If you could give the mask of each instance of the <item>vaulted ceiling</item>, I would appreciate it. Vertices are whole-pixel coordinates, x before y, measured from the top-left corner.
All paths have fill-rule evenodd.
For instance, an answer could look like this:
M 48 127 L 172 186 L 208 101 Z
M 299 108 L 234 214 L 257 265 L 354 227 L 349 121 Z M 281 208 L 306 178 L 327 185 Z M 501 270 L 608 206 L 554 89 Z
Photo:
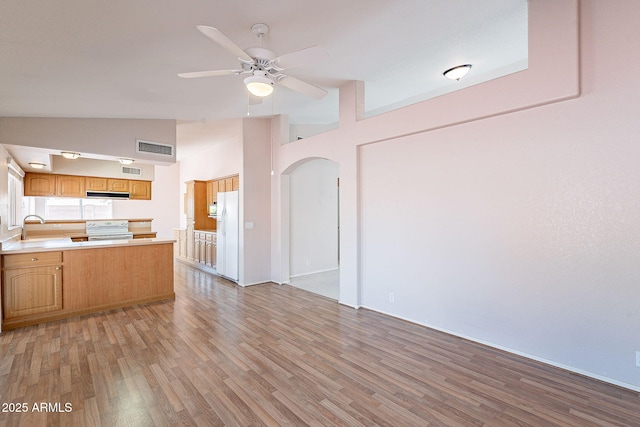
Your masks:
M 365 81 L 367 110 L 373 113 L 455 89 L 461 84 L 471 84 L 526 67 L 527 47 L 527 0 L 244 0 L 240 1 L 224 0 L 3 0 L 0 4 L 0 116 L 135 118 L 167 118 L 190 121 L 208 121 L 252 115 L 288 114 L 295 123 L 329 123 L 337 119 L 337 88 L 347 80 Z M 239 60 L 196 29 L 197 24 L 216 27 L 243 49 L 258 46 L 260 42 L 250 29 L 254 23 L 266 23 L 271 28 L 261 44 L 279 55 L 316 45 L 326 48 L 329 56 L 327 60 L 289 70 L 292 76 L 329 90 L 329 94 L 320 102 L 281 86 L 260 105 L 249 106 L 241 75 L 186 79 L 176 77 L 179 72 L 237 68 Z M 442 75 L 443 70 L 462 63 L 472 63 L 474 67 L 465 83 L 446 80 Z

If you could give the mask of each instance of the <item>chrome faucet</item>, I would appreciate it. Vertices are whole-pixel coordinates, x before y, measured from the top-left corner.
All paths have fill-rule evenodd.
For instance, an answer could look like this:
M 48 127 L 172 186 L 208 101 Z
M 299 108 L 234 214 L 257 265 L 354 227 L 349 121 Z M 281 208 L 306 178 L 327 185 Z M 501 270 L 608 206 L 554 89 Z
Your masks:
M 40 221 L 40 225 L 45 223 L 45 219 L 38 215 L 32 214 L 31 214 L 24 217 L 22 227 L 22 233 L 21 238 L 22 240 L 26 240 L 26 232 L 25 227 L 26 221 L 27 219 L 32 217 L 36 218 Z

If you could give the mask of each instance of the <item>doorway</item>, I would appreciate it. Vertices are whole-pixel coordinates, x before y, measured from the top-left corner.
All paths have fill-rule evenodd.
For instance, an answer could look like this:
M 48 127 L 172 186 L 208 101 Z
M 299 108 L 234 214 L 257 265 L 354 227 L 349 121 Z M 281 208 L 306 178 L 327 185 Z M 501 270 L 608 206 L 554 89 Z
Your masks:
M 331 160 L 315 158 L 299 163 L 289 172 L 289 279 L 290 285 L 337 300 L 339 299 L 339 213 L 338 164 Z

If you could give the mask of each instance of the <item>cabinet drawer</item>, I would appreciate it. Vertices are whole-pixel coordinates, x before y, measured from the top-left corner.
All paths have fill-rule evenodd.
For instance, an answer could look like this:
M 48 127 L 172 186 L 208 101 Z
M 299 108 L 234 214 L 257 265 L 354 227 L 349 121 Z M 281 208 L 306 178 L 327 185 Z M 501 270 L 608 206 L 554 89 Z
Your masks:
M 213 233 L 206 233 L 206 241 L 213 241 L 213 237 L 214 237 Z
M 62 261 L 62 251 L 55 251 L 53 252 L 39 252 L 19 254 L 4 255 L 4 268 L 17 268 L 45 265 L 60 264 Z

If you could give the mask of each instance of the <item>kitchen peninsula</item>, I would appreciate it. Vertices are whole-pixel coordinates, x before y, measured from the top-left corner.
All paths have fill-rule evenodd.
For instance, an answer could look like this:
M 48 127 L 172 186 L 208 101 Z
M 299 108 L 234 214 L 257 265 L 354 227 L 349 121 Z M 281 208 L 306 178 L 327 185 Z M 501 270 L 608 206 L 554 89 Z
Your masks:
M 160 300 L 175 299 L 173 269 L 173 239 L 144 239 L 73 242 L 68 238 L 37 241 L 21 241 L 4 244 L 0 253 L 2 264 L 2 330 L 10 329 L 100 311 Z

